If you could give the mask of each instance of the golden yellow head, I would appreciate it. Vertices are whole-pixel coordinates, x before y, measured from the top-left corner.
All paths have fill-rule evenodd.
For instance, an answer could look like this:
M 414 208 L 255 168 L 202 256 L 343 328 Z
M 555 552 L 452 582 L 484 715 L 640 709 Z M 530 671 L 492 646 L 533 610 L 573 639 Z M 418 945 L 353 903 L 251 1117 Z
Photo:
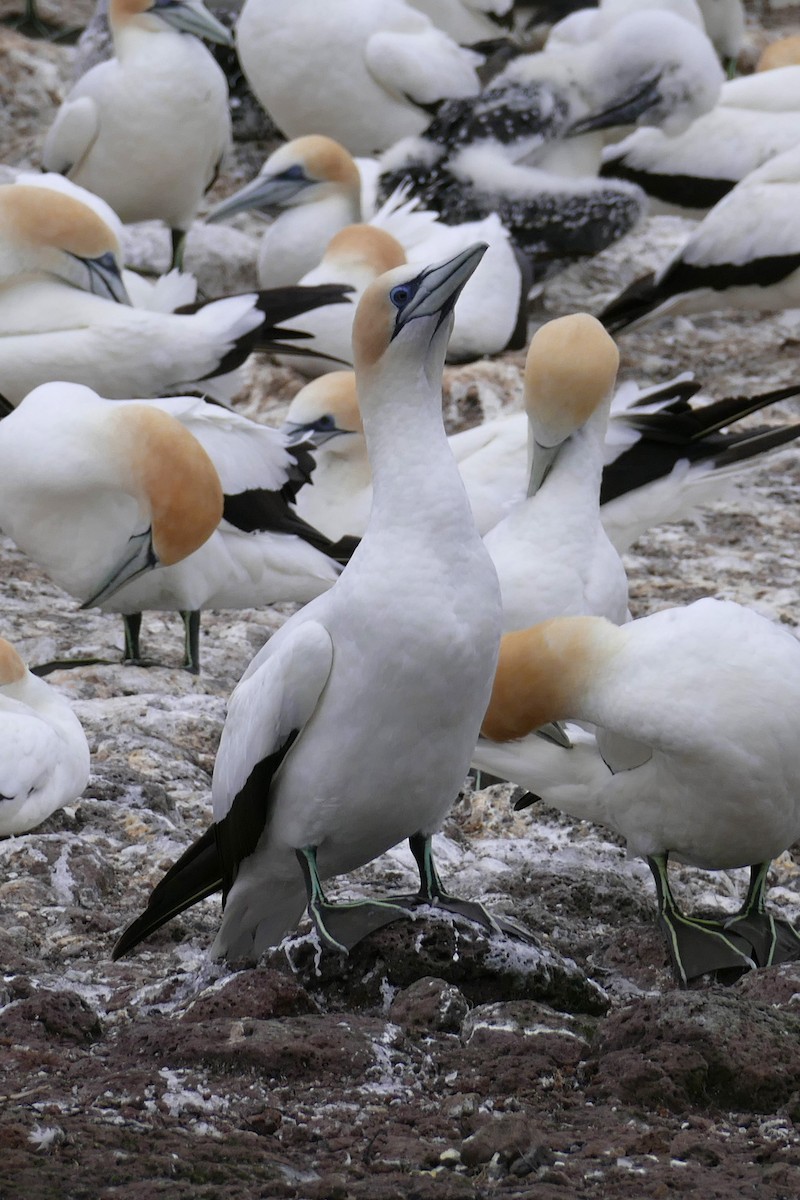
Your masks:
M 552 320 L 538 329 L 530 343 L 525 366 L 525 404 L 537 430 L 537 439 L 545 445 L 558 445 L 584 424 L 598 407 L 609 397 L 614 386 L 619 362 L 619 353 L 614 342 L 598 320 L 587 314 L 579 313 Z
M 316 180 L 338 184 L 360 191 L 361 180 L 357 165 L 345 147 L 330 137 L 319 135 L 306 135 L 295 139 L 280 147 L 270 157 L 265 165 L 265 172 L 271 174 L 279 173 L 295 164 L 301 165 L 307 175 Z
M 23 661 L 15 649 L 7 640 L 0 638 L 0 686 L 6 686 L 21 681 L 27 673 L 27 669 Z
M 31 246 L 59 250 L 83 259 L 96 259 L 109 252 L 118 258 L 120 251 L 119 244 L 115 233 L 92 208 L 71 195 L 44 187 L 22 184 L 0 186 L 0 230 L 18 242 Z
M 778 40 L 768 45 L 762 53 L 756 66 L 758 72 L 800 64 L 800 35 L 793 35 Z
M 335 261 L 339 268 L 351 267 L 373 272 L 375 277 L 406 263 L 405 252 L 399 242 L 385 230 L 368 224 L 354 224 L 345 227 L 334 235 L 326 248 L 322 261 Z
M 330 414 L 334 419 L 337 429 L 357 433 L 364 433 L 357 397 L 355 374 L 351 371 L 333 371 L 318 377 L 305 386 L 294 398 L 287 414 L 287 421 L 300 425 L 308 425 Z

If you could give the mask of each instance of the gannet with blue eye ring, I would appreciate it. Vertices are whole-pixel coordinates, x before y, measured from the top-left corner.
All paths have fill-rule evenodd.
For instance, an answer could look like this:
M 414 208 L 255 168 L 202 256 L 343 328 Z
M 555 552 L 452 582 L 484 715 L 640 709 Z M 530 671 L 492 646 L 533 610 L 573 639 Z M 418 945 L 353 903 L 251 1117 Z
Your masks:
M 458 46 L 421 13 L 400 0 L 291 0 L 246 0 L 236 27 L 237 53 L 252 91 L 283 133 L 290 138 L 316 133 L 336 138 L 353 154 L 370 154 L 386 148 L 399 138 L 421 132 L 429 121 L 428 107 L 450 96 L 475 96 L 481 87 L 476 71 L 482 57 Z
M 627 578 L 624 567 L 602 525 L 600 511 L 600 489 L 608 418 L 619 360 L 617 348 L 596 319 L 580 312 L 548 322 L 538 330 L 531 341 L 525 365 L 525 402 L 530 424 L 531 470 L 527 497 L 485 535 L 484 541 L 497 571 L 501 589 L 504 631 L 523 628 L 550 617 L 562 615 L 599 615 L 620 624 L 629 618 Z
M 604 151 L 600 176 L 625 179 L 643 188 L 650 198 L 652 213 L 670 213 L 699 218 L 753 170 L 775 156 L 792 148 L 799 142 L 798 115 L 800 108 L 800 66 L 787 66 L 767 73 L 745 76 L 724 83 L 716 108 L 698 118 L 684 133 L 670 138 L 657 129 L 639 129 Z
M 636 327 L 640 323 L 664 316 L 734 309 L 769 312 L 800 306 L 800 232 L 796 217 L 800 194 L 800 143 L 752 171 L 710 210 L 680 250 L 658 271 L 635 280 L 598 315 L 612 333 Z
M 441 381 L 454 301 L 484 249 L 479 245 L 446 262 L 423 269 L 400 267 L 374 281 L 360 301 L 353 336 L 361 411 L 375 478 L 375 499 L 367 533 L 335 586 L 286 622 L 251 663 L 232 696 L 213 778 L 214 825 L 176 864 L 155 889 L 145 912 L 124 932 L 113 952 L 117 958 L 170 918 L 204 896 L 222 887 L 224 911 L 212 953 L 233 958 L 260 953 L 296 926 L 307 904 L 324 945 L 348 949 L 368 931 L 404 914 L 402 908 L 371 903 L 330 905 L 319 882 L 365 863 L 407 837 L 419 861 L 423 898 L 448 904 L 430 856 L 430 835 L 438 828 L 460 786 L 488 699 L 496 659 L 501 617 L 496 576 L 476 530 L 441 421 Z
M 220 399 L 228 399 L 237 389 L 237 369 L 253 349 L 273 351 L 298 344 L 295 353 L 302 354 L 303 330 L 281 325 L 319 304 L 346 303 L 346 288 L 335 286 L 316 289 L 284 288 L 187 305 L 174 314 L 151 307 L 155 302 L 131 272 L 120 273 L 119 224 L 111 209 L 91 193 L 57 176 L 43 174 L 0 187 L 0 392 L 13 405 L 41 383 L 58 380 L 82 383 L 111 398 L 158 396 L 197 384 Z M 181 294 L 188 276 L 158 290 Z M 131 306 L 128 285 L 137 303 Z
M 678 982 L 721 968 L 761 966 L 800 957 L 800 938 L 793 928 L 764 911 L 766 868 L 800 833 L 798 712 L 800 708 L 800 644 L 789 631 L 730 601 L 703 599 L 685 607 L 671 608 L 618 627 L 600 618 L 561 617 L 504 637 L 494 689 L 472 763 L 517 783 L 568 814 L 609 826 L 627 839 L 629 853 L 647 858 L 659 895 L 659 919 Z M 751 885 L 741 913 L 721 922 L 690 920 L 679 911 L 666 878 L 668 855 L 710 870 L 751 865 Z M 580 730 L 570 751 L 532 734 L 544 724 L 569 717 L 598 725 L 597 741 Z
M 231 45 L 231 34 L 196 0 L 110 0 L 108 13 L 116 57 L 91 68 L 73 88 L 59 110 L 44 143 L 42 161 L 46 170 L 68 175 L 73 181 L 103 197 L 125 223 L 156 219 L 166 222 L 173 235 L 173 264 L 180 261 L 183 241 L 206 190 L 210 187 L 232 138 L 225 76 L 199 38 Z
M 306 602 L 332 586 L 356 544 L 353 538 L 334 544 L 298 517 L 289 499 L 312 465 L 304 449 L 290 449 L 279 431 L 192 396 L 148 401 L 107 401 L 83 386 L 55 383 L 36 388 L 0 426 L 0 459 L 5 477 L 0 485 L 0 526 L 66 590 L 85 603 L 124 615 L 126 661 L 140 663 L 139 632 L 142 610 L 180 611 L 185 625 L 185 667 L 199 671 L 199 626 L 201 609 L 250 607 L 281 601 Z M 111 564 L 128 561 L 144 573 L 116 569 Z M 119 546 L 130 526 L 131 540 L 121 552 Z M 204 537 L 193 534 L 199 519 Z M 54 663 L 36 670 L 45 674 Z
M 39 825 L 53 812 L 79 797 L 88 783 L 90 755 L 86 738 L 80 723 L 67 702 L 54 689 L 31 673 L 10 643 L 0 637 L 0 836 L 21 834 Z

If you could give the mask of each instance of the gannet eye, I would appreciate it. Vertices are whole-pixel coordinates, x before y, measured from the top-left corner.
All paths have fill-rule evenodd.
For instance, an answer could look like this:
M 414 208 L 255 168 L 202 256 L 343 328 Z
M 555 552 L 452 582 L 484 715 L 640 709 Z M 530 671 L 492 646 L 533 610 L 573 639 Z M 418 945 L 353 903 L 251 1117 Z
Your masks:
M 296 164 L 281 172 L 279 178 L 286 180 L 299 180 L 305 178 L 304 172 L 302 166 L 298 164 Z
M 417 289 L 412 282 L 395 286 L 389 293 L 389 297 L 392 303 L 399 309 L 404 308 L 413 297 Z

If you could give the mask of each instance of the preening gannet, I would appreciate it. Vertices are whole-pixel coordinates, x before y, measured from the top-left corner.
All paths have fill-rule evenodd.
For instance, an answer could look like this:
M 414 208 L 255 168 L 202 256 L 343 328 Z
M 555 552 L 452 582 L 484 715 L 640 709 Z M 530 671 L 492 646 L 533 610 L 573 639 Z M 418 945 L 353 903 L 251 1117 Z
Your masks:
M 189 305 L 174 313 L 131 305 L 124 280 L 138 284 L 129 272 L 120 275 L 120 251 L 113 213 L 99 198 L 61 178 L 47 175 L 0 187 L 0 392 L 14 405 L 40 383 L 56 380 L 84 383 L 107 397 L 154 396 L 187 388 L 202 380 L 203 389 L 222 398 L 236 390 L 232 373 L 254 349 L 277 350 L 303 341 L 303 331 L 281 325 L 318 304 L 346 303 L 346 289 L 337 286 L 318 289 L 282 288 Z
M 505 631 L 519 629 L 557 615 L 601 615 L 619 624 L 628 618 L 626 572 L 600 521 L 600 491 L 606 431 L 619 358 L 616 346 L 594 317 L 578 313 L 543 324 L 532 339 L 525 366 L 525 402 L 530 424 L 531 466 L 528 495 L 483 538 L 499 576 Z
M 643 188 L 654 202 L 651 210 L 700 217 L 751 172 L 771 158 L 792 148 L 800 141 L 798 114 L 800 107 L 800 66 L 785 66 L 768 73 L 745 76 L 724 83 L 716 108 L 698 118 L 683 134 L 670 138 L 657 129 L 640 129 L 603 152 L 602 176 L 625 179 Z
M 259 283 L 263 286 L 329 280 L 322 270 L 315 271 L 335 234 L 345 227 L 365 221 L 397 238 L 409 262 L 423 264 L 455 253 L 478 240 L 487 242 L 487 252 L 462 293 L 448 350 L 449 361 L 460 361 L 525 346 L 527 298 L 531 275 L 497 215 L 490 212 L 483 219 L 449 226 L 438 221 L 436 213 L 417 209 L 413 203 L 403 203 L 399 194 L 388 198 L 379 211 L 366 212 L 359 167 L 346 149 L 332 138 L 310 135 L 281 146 L 270 156 L 256 179 L 210 211 L 207 220 L 215 222 L 252 207 L 275 216 L 261 240 L 258 262 Z M 351 325 L 352 314 L 336 313 L 336 323 Z M 349 354 L 338 355 L 349 362 Z
M 231 44 L 231 34 L 196 0 L 110 0 L 108 13 L 116 57 L 91 68 L 73 88 L 62 105 L 44 143 L 42 161 L 46 170 L 62 173 L 105 199 L 125 223 L 160 218 L 170 227 L 173 240 L 173 263 L 180 260 L 182 243 L 204 194 L 212 183 L 231 138 L 226 77 L 198 38 Z
M 476 95 L 480 87 L 476 69 L 482 57 L 458 46 L 422 14 L 401 0 L 281 0 L 246 0 L 237 24 L 236 39 L 240 62 L 253 92 L 287 138 L 318 132 L 338 139 L 354 154 L 369 154 L 386 148 L 399 138 L 421 132 L 429 121 L 428 106 L 448 97 Z
M 0 837 L 24 833 L 40 824 L 54 811 L 80 796 L 89 780 L 89 747 L 80 723 L 67 702 L 50 686 L 29 671 L 15 649 L 4 639 L 0 637 Z
M 657 273 L 651 273 L 633 282 L 598 315 L 609 330 L 615 332 L 661 316 L 739 308 L 767 312 L 800 306 L 800 232 L 796 217 L 800 193 L 800 144 L 768 161 L 747 176 L 710 210 L 681 250 Z
M 560 618 L 504 637 L 491 701 L 473 763 L 522 785 L 569 814 L 605 824 L 626 838 L 630 853 L 647 858 L 657 884 L 660 923 L 678 982 L 721 968 L 762 966 L 800 957 L 800 939 L 791 926 L 764 911 L 768 863 L 796 840 L 800 831 L 800 801 L 796 784 L 800 767 L 800 645 L 790 632 L 738 604 L 705 598 L 686 607 L 672 608 L 618 627 L 600 618 Z M 711 870 L 751 865 L 751 885 L 741 913 L 720 922 L 691 920 L 680 912 L 667 882 L 668 855 Z M 543 724 L 571 717 L 599 725 L 597 741 L 584 734 L 568 751 L 529 734 Z
M 234 958 L 259 953 L 295 926 L 307 905 L 324 945 L 348 949 L 368 931 L 403 915 L 403 907 L 365 902 L 341 906 L 327 902 L 320 881 L 353 869 L 408 837 L 420 866 L 422 899 L 447 904 L 430 855 L 430 836 L 439 826 L 463 779 L 490 691 L 502 618 L 495 574 L 475 527 L 441 421 L 441 381 L 452 308 L 461 286 L 478 263 L 483 247 L 477 246 L 448 261 L 419 271 L 406 265 L 378 278 L 365 292 L 358 309 L 353 336 L 361 410 L 376 484 L 370 526 L 336 586 L 287 621 L 250 664 L 232 697 L 213 775 L 214 826 L 182 856 L 155 889 L 146 910 L 123 934 L 113 953 L 118 957 L 195 900 L 222 888 L 224 911 L 212 952 Z
M 0 526 L 65 589 L 88 606 L 95 605 L 125 617 L 125 659 L 139 662 L 139 630 L 142 610 L 180 611 L 186 630 L 186 667 L 199 670 L 199 619 L 203 608 L 241 608 L 287 600 L 307 602 L 333 584 L 354 546 L 352 539 L 336 545 L 298 517 L 288 500 L 311 465 L 307 453 L 287 448 L 284 437 L 274 429 L 194 397 L 176 397 L 150 401 L 109 401 L 78 385 L 55 383 L 36 388 L 0 426 Z

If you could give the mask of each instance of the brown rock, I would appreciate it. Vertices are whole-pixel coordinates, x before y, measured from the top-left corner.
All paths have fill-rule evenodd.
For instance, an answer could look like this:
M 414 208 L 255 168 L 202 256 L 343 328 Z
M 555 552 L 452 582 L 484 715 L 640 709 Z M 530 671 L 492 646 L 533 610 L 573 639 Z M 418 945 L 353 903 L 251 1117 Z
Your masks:
M 252 1018 L 260 1020 L 309 1014 L 317 1011 L 317 1006 L 305 990 L 291 976 L 274 970 L 254 969 L 238 973 L 219 987 L 212 987 L 201 993 L 181 1016 L 183 1021 L 192 1023 L 227 1018 Z
M 458 1033 L 468 1010 L 468 1002 L 458 988 L 436 977 L 424 977 L 398 992 L 392 1002 L 389 1012 L 391 1019 L 405 1028 L 450 1033 Z

